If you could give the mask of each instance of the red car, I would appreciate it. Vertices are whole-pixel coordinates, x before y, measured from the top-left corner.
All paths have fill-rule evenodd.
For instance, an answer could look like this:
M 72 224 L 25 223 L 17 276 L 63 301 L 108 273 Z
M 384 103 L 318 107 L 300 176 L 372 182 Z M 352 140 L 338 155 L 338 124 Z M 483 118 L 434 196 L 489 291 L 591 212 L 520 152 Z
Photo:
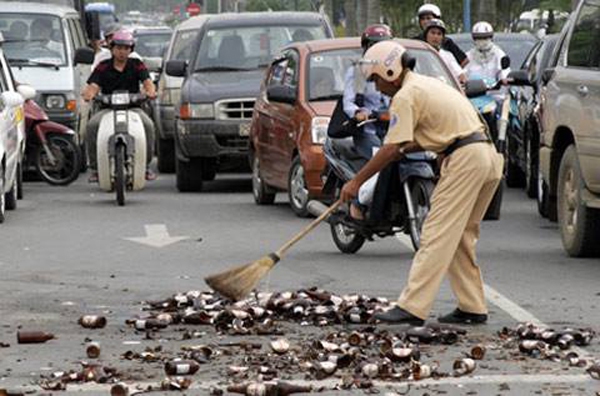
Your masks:
M 308 216 L 307 205 L 309 200 L 321 197 L 321 190 L 323 186 L 322 175 L 325 164 L 322 145 L 325 140 L 330 117 L 337 101 L 343 94 L 345 72 L 351 64 L 363 57 L 359 38 L 341 38 L 294 43 L 284 48 L 268 69 L 255 104 L 250 131 L 250 159 L 253 172 L 252 180 L 254 200 L 258 204 L 273 204 L 277 192 L 287 191 L 292 210 L 299 216 Z M 458 89 L 459 85 L 436 52 L 426 43 L 413 40 L 399 40 L 413 55 L 417 61 L 415 71 L 440 78 Z

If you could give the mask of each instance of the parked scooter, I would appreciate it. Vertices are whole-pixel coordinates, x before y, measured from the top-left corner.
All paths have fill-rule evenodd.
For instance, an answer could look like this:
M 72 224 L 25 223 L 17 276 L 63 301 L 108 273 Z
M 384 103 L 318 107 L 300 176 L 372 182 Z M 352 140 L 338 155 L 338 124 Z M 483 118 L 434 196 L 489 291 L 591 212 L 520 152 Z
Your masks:
M 351 219 L 347 208 L 340 209 L 329 218 L 333 240 L 340 251 L 344 253 L 355 253 L 362 247 L 366 240 L 372 241 L 375 236 L 382 238 L 402 232 L 409 234 L 415 251 L 419 248 L 421 228 L 430 208 L 430 200 L 434 187 L 436 160 L 435 154 L 426 152 L 407 155 L 404 159 L 391 164 L 379 174 L 374 196 L 373 203 L 365 213 L 365 220 L 357 223 Z M 351 138 L 339 139 L 327 138 L 324 147 L 324 152 L 328 167 L 323 191 L 325 196 L 334 196 L 337 200 L 344 184 L 355 176 L 366 160 L 357 153 Z
M 128 110 L 132 107 L 138 107 L 147 100 L 147 96 L 142 94 L 131 94 L 127 92 L 117 91 L 110 95 L 98 94 L 94 101 L 103 107 L 112 109 L 101 118 L 97 138 L 97 149 L 98 181 L 101 189 L 116 192 L 116 199 L 119 206 L 125 205 L 125 198 L 126 190 L 135 191 L 143 189 L 145 185 L 146 159 L 146 137 L 142 120 L 136 112 Z
M 80 152 L 77 142 L 77 136 L 75 132 L 62 124 L 50 121 L 46 113 L 32 99 L 25 101 L 24 107 L 26 131 L 25 170 L 34 169 L 43 180 L 53 185 L 67 185 L 76 180 L 79 174 L 80 162 Z

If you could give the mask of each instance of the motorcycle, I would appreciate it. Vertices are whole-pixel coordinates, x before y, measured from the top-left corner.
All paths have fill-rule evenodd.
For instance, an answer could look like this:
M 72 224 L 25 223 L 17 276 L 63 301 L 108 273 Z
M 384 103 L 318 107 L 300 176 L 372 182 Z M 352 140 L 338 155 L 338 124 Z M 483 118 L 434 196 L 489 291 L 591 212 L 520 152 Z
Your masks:
M 344 253 L 357 253 L 367 240 L 371 241 L 376 237 L 395 236 L 399 231 L 408 234 L 415 250 L 419 249 L 421 228 L 429 211 L 431 197 L 435 184 L 436 155 L 430 152 L 409 154 L 401 160 L 391 164 L 379 174 L 372 203 L 365 213 L 365 220 L 358 223 L 351 219 L 347 207 L 341 208 L 328 219 L 333 240 L 340 251 Z M 326 179 L 323 189 L 324 195 L 338 199 L 343 185 L 354 177 L 367 160 L 356 152 L 352 138 L 336 139 L 328 138 L 324 145 L 324 152 L 327 164 Z
M 24 107 L 26 131 L 25 170 L 34 169 L 41 179 L 52 185 L 68 185 L 78 178 L 80 165 L 80 152 L 77 142 L 77 136 L 74 131 L 61 124 L 49 120 L 47 114 L 32 99 L 25 101 Z
M 133 94 L 117 91 L 110 95 L 98 94 L 94 101 L 104 108 L 111 109 L 102 118 L 99 125 L 97 140 L 98 181 L 100 188 L 108 192 L 115 191 L 117 204 L 121 206 L 125 205 L 125 197 L 126 191 L 137 191 L 143 189 L 145 185 L 146 159 L 146 137 L 142 120 L 136 112 L 130 111 L 130 107 L 139 107 L 147 100 L 147 96 L 142 94 Z

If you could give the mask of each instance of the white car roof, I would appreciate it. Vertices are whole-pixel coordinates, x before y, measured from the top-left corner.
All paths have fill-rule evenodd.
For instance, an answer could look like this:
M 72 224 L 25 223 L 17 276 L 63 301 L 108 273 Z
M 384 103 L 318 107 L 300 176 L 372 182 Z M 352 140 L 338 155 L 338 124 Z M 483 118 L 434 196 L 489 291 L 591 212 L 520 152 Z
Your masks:
M 78 14 L 74 8 L 54 4 L 30 2 L 6 1 L 0 1 L 0 12 L 4 12 L 28 14 L 47 14 L 62 17 L 68 14 Z

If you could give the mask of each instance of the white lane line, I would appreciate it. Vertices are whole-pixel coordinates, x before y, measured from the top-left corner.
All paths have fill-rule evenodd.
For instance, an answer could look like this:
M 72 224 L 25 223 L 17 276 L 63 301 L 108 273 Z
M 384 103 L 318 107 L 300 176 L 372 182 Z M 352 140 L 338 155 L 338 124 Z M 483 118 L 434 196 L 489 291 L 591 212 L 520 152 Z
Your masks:
M 465 385 L 491 385 L 504 383 L 533 384 L 556 384 L 597 382 L 588 375 L 583 374 L 571 375 L 539 374 L 541 375 L 478 375 L 467 377 L 445 377 L 437 379 L 431 378 L 419 381 L 415 381 L 409 380 L 401 382 L 390 382 L 378 380 L 373 381 L 374 386 L 378 387 L 395 388 L 405 387 L 408 385 L 419 387 L 452 385 L 454 386 Z M 300 385 L 304 386 L 311 385 L 315 388 L 324 387 L 325 391 L 332 390 L 336 385 L 340 384 L 341 380 L 332 378 L 318 381 L 295 380 L 285 381 L 296 385 Z M 108 391 L 111 385 L 91 383 L 85 384 L 69 384 L 67 387 L 67 392 L 89 392 Z M 189 389 L 194 390 L 216 388 L 225 388 L 222 381 L 209 381 L 199 380 L 192 383 Z M 125 382 L 132 394 L 135 389 L 148 389 L 149 386 L 158 387 L 160 381 L 151 382 L 146 381 L 133 383 Z

